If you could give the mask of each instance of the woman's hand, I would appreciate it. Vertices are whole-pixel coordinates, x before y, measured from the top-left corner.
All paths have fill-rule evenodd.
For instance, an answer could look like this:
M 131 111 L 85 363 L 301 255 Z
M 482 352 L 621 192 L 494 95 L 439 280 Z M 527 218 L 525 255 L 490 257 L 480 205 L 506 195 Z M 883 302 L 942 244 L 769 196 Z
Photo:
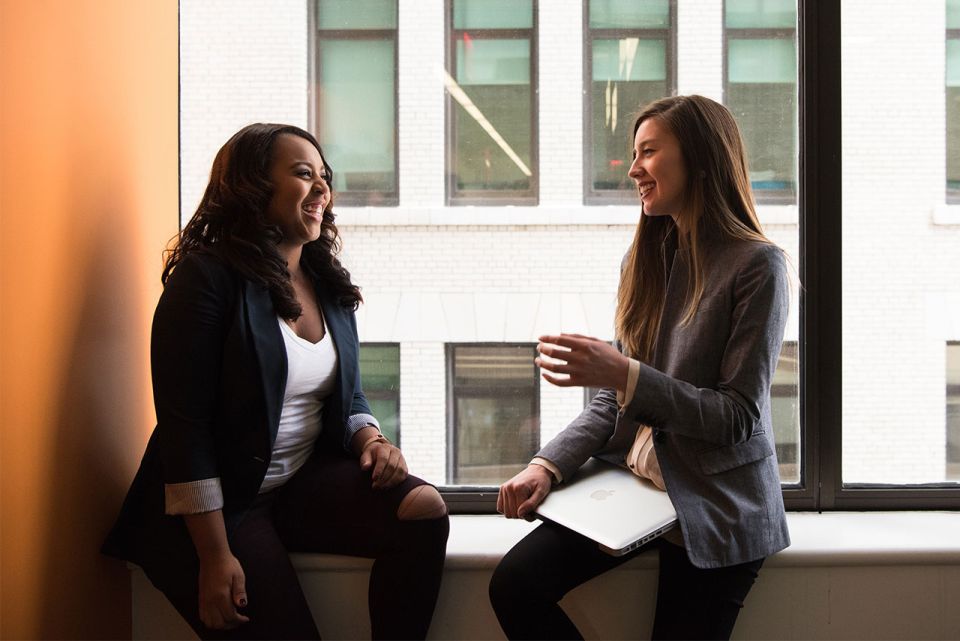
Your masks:
M 540 354 L 554 360 L 546 360 L 540 357 L 535 359 L 535 363 L 543 370 L 557 374 L 566 374 L 568 377 L 558 377 L 542 371 L 543 378 L 555 385 L 563 387 L 577 386 L 613 388 L 621 392 L 625 391 L 629 364 L 629 359 L 608 343 L 595 338 L 575 334 L 541 335 L 538 347 Z
M 239 562 L 230 552 L 212 557 L 202 557 L 200 561 L 199 582 L 199 611 L 200 619 L 207 628 L 219 630 L 231 629 L 249 621 L 248 617 L 238 612 L 237 607 L 246 607 L 247 599 L 245 588 L 245 575 Z
M 544 499 L 552 488 L 552 473 L 541 465 L 531 464 L 500 487 L 496 506 L 498 511 L 508 518 L 526 518 Z
M 372 470 L 373 489 L 386 489 L 394 486 L 405 480 L 408 474 L 408 468 L 400 449 L 384 440 L 376 440 L 364 447 L 360 457 L 361 470 Z

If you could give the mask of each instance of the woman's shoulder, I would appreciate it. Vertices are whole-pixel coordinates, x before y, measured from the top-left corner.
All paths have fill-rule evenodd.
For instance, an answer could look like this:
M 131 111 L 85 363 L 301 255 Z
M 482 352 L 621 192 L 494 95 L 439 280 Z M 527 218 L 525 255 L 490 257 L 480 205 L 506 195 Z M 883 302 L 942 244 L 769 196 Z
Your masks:
M 218 289 L 229 287 L 235 284 L 239 275 L 237 271 L 227 263 L 225 259 L 213 250 L 199 249 L 185 253 L 173 269 L 167 281 L 165 288 L 178 286 L 188 283 L 195 285 L 202 284 Z
M 718 263 L 732 267 L 737 271 L 761 269 L 780 271 L 785 270 L 786 264 L 786 257 L 783 249 L 771 241 L 738 239 L 730 239 L 718 244 L 714 253 L 714 258 Z

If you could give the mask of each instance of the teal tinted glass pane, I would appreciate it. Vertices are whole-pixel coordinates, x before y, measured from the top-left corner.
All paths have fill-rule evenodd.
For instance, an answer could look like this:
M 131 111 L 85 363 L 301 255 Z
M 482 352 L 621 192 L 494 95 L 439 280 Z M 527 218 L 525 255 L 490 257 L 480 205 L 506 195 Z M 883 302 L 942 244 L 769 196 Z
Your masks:
M 465 34 L 463 38 L 458 39 L 456 43 L 456 80 L 461 86 L 476 85 L 493 85 L 530 84 L 530 42 L 526 39 L 473 39 Z
M 642 40 L 638 38 L 623 38 L 621 39 L 598 39 L 593 41 L 592 72 L 594 81 L 661 81 L 666 79 L 666 42 L 662 40 Z
M 797 94 L 795 85 L 783 83 L 746 83 L 727 85 L 726 104 L 733 114 L 741 130 L 748 156 L 751 184 L 759 197 L 763 191 L 772 191 L 796 193 L 797 125 Z
M 670 9 L 669 0 L 589 0 L 589 28 L 668 28 L 670 24 Z
M 951 39 L 946 42 L 946 172 L 947 187 L 952 191 L 960 190 L 960 39 Z
M 455 29 L 464 29 L 533 28 L 533 7 L 532 0 L 454 0 L 453 7 L 453 23 Z
M 317 0 L 317 25 L 319 30 L 334 29 L 395 29 L 397 25 L 397 0 Z
M 368 395 L 367 399 L 372 413 L 377 419 L 380 425 L 381 432 L 394 444 L 400 445 L 399 414 L 399 397 L 391 398 L 372 398 Z
M 320 88 L 317 114 L 321 145 L 334 171 L 334 190 L 362 192 L 396 191 L 395 135 L 394 41 L 390 40 L 344 40 L 320 39 L 317 44 Z
M 946 5 L 946 26 L 951 29 L 960 28 L 960 0 L 947 0 Z
M 363 389 L 367 391 L 377 390 L 398 391 L 400 383 L 400 351 L 398 345 L 380 346 L 362 345 L 360 349 L 360 366 Z
M 732 39 L 728 41 L 728 83 L 795 83 L 797 75 L 796 50 L 793 39 Z
M 949 87 L 960 87 L 960 39 L 950 39 L 946 41 L 946 85 Z
M 796 13 L 796 0 L 726 0 L 726 18 L 725 23 L 727 28 L 795 28 L 797 20 Z

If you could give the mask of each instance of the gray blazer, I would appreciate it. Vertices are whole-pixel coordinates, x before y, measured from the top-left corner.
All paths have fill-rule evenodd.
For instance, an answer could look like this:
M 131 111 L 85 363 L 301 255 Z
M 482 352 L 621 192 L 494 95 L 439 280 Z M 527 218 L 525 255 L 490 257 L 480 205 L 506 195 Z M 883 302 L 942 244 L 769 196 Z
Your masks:
M 702 569 L 729 566 L 765 557 L 790 545 L 782 497 L 771 421 L 770 386 L 782 344 L 789 303 L 788 275 L 782 250 L 772 245 L 743 241 L 725 241 L 713 247 L 705 257 L 705 288 L 697 313 L 686 326 L 682 326 L 689 262 L 686 251 L 676 251 L 669 274 L 662 321 L 651 364 L 642 363 L 634 397 L 620 410 L 614 389 L 602 389 L 575 420 L 537 454 L 555 464 L 566 480 L 593 454 L 623 466 L 640 424 L 653 427 L 654 446 L 666 489 L 677 511 L 688 555 L 694 565 Z

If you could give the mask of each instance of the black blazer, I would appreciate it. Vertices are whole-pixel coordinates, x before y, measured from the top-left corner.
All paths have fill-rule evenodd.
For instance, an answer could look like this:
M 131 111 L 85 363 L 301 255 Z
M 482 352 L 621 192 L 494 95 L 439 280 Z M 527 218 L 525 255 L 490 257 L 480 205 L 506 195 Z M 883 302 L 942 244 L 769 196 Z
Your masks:
M 164 485 L 220 477 L 224 501 L 223 512 L 228 535 L 256 497 L 266 473 L 279 424 L 287 373 L 286 351 L 277 316 L 266 288 L 252 283 L 211 253 L 197 252 L 187 254 L 168 279 L 155 313 L 150 344 L 154 398 L 158 422 L 116 523 L 103 546 L 104 553 L 140 564 L 156 584 L 168 566 L 195 564 L 195 553 L 182 517 L 165 515 Z M 375 422 L 360 386 L 359 343 L 353 310 L 343 306 L 319 283 L 315 282 L 317 297 L 338 355 L 337 387 L 325 401 L 316 449 L 350 456 L 348 421 Z

